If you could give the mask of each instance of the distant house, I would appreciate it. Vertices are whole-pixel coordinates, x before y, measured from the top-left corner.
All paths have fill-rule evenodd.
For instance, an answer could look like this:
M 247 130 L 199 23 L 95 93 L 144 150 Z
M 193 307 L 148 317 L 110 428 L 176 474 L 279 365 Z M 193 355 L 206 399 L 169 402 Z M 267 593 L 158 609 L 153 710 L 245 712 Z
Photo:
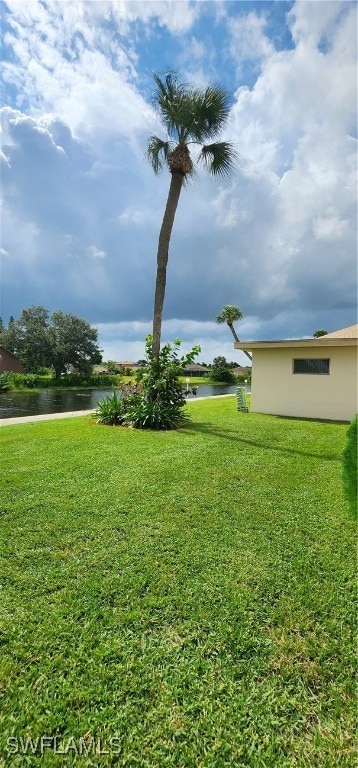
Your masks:
M 186 366 L 185 367 L 185 376 L 190 377 L 198 377 L 207 376 L 210 374 L 210 370 L 208 367 L 197 364 L 190 364 Z
M 108 367 L 102 364 L 97 364 L 93 366 L 92 370 L 93 374 L 108 374 Z
M 124 370 L 125 369 L 130 369 L 134 371 L 137 370 L 142 367 L 139 363 L 131 361 L 120 361 L 115 363 L 117 371 L 120 372 Z
M 0 346 L 0 373 L 9 372 L 23 373 L 23 367 L 21 363 L 14 354 L 5 349 L 4 347 Z
M 252 369 L 251 366 L 238 366 L 234 368 L 233 367 L 232 372 L 236 375 L 245 374 L 251 372 Z
M 318 338 L 269 341 L 235 342 L 234 348 L 252 352 L 251 409 L 255 412 L 286 416 L 350 421 L 358 410 L 357 395 L 357 355 L 358 325 L 353 325 Z
M 128 369 L 135 371 L 142 367 L 139 363 L 134 362 L 130 361 L 121 361 L 114 363 L 116 373 L 122 373 Z M 109 373 L 107 365 L 101 364 L 93 366 L 93 373 L 98 374 L 107 374 Z

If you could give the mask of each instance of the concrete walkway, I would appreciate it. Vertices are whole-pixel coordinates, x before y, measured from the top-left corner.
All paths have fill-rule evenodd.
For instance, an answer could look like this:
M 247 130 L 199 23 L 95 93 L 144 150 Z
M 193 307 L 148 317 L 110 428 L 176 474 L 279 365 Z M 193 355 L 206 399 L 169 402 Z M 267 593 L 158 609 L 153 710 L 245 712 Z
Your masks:
M 5 426 L 35 422 L 59 419 L 63 419 L 68 418 L 89 415 L 94 412 L 94 408 L 93 410 L 88 410 L 76 411 L 60 413 L 55 413 L 17 417 L 0 419 L 0 427 Z
M 95 408 L 90 410 L 74 411 L 70 412 L 35 415 L 0 419 L 0 427 L 21 424 L 60 419 L 90 415 L 95 412 Z M 229 394 L 217 395 L 206 397 L 191 398 L 188 402 L 194 402 L 211 399 L 230 397 L 235 397 L 234 393 Z

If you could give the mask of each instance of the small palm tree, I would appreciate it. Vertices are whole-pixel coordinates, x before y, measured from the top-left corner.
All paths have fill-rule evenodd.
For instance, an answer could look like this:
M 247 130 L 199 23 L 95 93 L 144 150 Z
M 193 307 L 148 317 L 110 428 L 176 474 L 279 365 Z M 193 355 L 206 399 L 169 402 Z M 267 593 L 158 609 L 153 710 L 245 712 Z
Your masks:
M 222 176 L 232 171 L 236 155 L 232 145 L 224 141 L 215 141 L 226 123 L 230 109 L 228 96 L 224 89 L 219 86 L 209 86 L 204 89 L 198 89 L 180 83 L 175 73 L 169 72 L 164 76 L 154 75 L 156 86 L 153 101 L 167 133 L 166 141 L 153 135 L 148 139 L 147 156 L 156 175 L 166 166 L 171 174 L 170 186 L 159 238 L 157 256 L 157 268 L 153 320 L 153 353 L 158 358 L 160 347 L 162 318 L 166 284 L 166 274 L 170 241 L 176 211 L 183 184 L 194 174 L 194 167 L 189 148 L 190 144 L 201 146 L 196 162 L 202 163 L 212 176 Z M 212 143 L 204 144 L 207 140 Z
M 218 324 L 226 323 L 230 329 L 236 342 L 240 341 L 236 333 L 233 323 L 243 318 L 243 314 L 239 307 L 232 305 L 225 305 L 219 314 L 217 315 L 215 319 Z M 243 350 L 245 355 L 252 361 L 252 357 L 247 351 Z

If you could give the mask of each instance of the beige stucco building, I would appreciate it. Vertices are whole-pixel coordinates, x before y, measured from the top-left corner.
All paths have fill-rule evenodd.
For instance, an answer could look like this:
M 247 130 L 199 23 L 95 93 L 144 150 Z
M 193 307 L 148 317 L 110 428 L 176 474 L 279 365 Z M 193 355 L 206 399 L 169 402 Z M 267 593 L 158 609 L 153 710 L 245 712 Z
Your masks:
M 358 325 L 354 325 L 318 338 L 295 340 L 236 342 L 234 348 L 251 351 L 252 358 L 251 411 L 284 416 L 350 421 L 358 410 L 357 389 L 357 349 Z

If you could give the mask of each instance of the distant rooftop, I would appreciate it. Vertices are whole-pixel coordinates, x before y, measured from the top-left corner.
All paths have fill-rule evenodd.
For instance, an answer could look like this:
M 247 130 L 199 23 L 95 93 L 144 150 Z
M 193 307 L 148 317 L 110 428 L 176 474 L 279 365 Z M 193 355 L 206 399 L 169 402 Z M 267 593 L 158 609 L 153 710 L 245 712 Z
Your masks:
M 349 326 L 340 330 L 320 336 L 318 340 L 332 338 L 349 338 L 358 339 L 358 323 L 353 325 Z
M 266 341 L 261 340 L 253 341 L 243 341 L 234 343 L 234 348 L 237 349 L 251 350 L 257 348 L 290 347 L 306 347 L 329 346 L 353 346 L 358 339 L 358 323 L 317 338 L 286 339 Z

